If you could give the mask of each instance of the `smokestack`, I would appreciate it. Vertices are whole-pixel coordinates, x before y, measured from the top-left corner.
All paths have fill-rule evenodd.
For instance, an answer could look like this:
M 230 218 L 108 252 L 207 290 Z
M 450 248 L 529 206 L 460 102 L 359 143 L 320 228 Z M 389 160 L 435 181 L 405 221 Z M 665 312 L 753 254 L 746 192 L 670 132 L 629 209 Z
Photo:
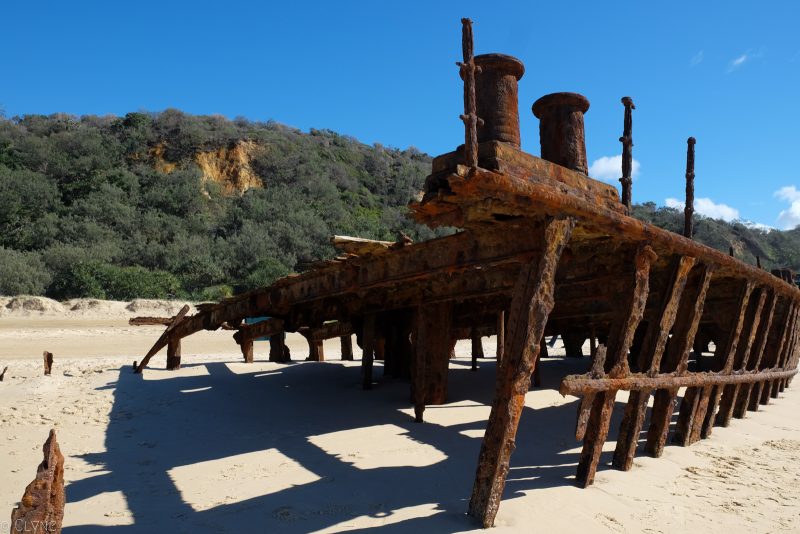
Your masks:
M 540 120 L 540 133 L 541 157 L 546 160 L 588 175 L 585 141 L 584 114 L 590 107 L 588 99 L 581 95 L 576 93 L 563 92 L 546 95 L 536 101 L 532 107 L 533 114 Z
M 520 149 L 520 134 L 518 100 L 518 81 L 524 74 L 524 64 L 514 57 L 502 54 L 482 54 L 474 57 L 475 64 L 480 70 L 476 77 L 476 101 L 477 115 L 483 122 L 478 124 L 477 133 L 479 143 L 495 140 L 510 144 L 516 148 Z

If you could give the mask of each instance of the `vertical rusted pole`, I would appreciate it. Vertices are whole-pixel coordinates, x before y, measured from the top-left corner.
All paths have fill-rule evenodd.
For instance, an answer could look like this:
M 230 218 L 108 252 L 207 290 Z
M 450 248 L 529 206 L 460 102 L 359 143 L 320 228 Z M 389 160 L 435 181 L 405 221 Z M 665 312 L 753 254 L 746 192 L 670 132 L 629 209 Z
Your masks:
M 478 151 L 477 130 L 478 122 L 476 102 L 475 77 L 479 72 L 475 65 L 474 58 L 472 21 L 467 18 L 462 18 L 462 42 L 463 62 L 457 64 L 460 68 L 462 77 L 464 81 L 464 113 L 461 118 L 465 125 L 465 162 L 468 167 L 475 169 L 478 165 Z
M 471 352 L 472 360 L 471 371 L 477 371 L 478 367 L 477 362 L 478 358 L 484 358 L 483 348 L 481 338 L 476 328 L 472 328 L 470 333 L 471 343 Z
M 505 311 L 502 310 L 497 313 L 497 323 L 496 332 L 497 340 L 496 357 L 498 365 L 502 361 L 503 351 L 504 353 L 505 337 Z
M 244 363 L 253 363 L 254 359 L 254 341 L 252 337 L 244 334 L 241 336 L 240 347 L 242 352 Z M 169 366 L 169 360 L 168 363 Z
M 762 266 L 761 261 L 759 256 L 756 256 L 756 264 L 757 268 L 762 269 Z
M 734 249 L 732 245 L 730 245 L 729 248 L 729 256 L 734 257 Z
M 422 422 L 425 406 L 429 404 L 436 405 L 446 403 L 450 354 L 455 344 L 455 339 L 451 333 L 452 307 L 450 302 L 425 304 L 416 311 L 414 352 L 412 364 L 412 397 L 414 404 L 416 422 Z
M 555 275 L 559 260 L 572 232 L 574 220 L 549 220 L 539 229 L 542 253 L 535 261 L 522 267 L 514 287 L 508 321 L 508 341 L 502 363 L 497 370 L 495 395 L 481 448 L 475 480 L 469 506 L 469 515 L 479 520 L 485 529 L 492 526 L 498 510 L 509 468 L 511 454 L 515 446 L 514 440 L 530 383 L 546 322 L 554 304 Z
M 694 170 L 695 164 L 695 148 L 696 141 L 694 137 L 689 137 L 687 140 L 686 181 L 686 192 L 684 212 L 684 236 L 691 239 L 693 234 L 694 195 L 694 184 L 695 174 Z
M 375 314 L 369 314 L 364 317 L 363 324 L 363 330 L 362 341 L 363 345 L 362 364 L 362 389 L 367 390 L 372 389 L 373 369 L 373 360 L 376 347 L 376 319 Z
M 340 336 L 341 350 L 341 359 L 347 361 L 353 361 L 353 354 L 352 339 L 351 335 Z
M 620 180 L 622 187 L 621 199 L 623 204 L 630 212 L 632 199 L 632 149 L 633 145 L 632 132 L 632 110 L 636 108 L 630 97 L 627 96 L 620 99 L 625 108 L 623 136 L 618 139 L 622 144 L 622 176 Z
M 43 353 L 44 375 L 47 376 L 51 375 L 54 358 L 53 354 L 45 350 Z
M 180 338 L 170 336 L 167 349 L 167 370 L 178 370 L 181 366 L 181 342 Z M 251 344 L 251 362 L 252 360 L 252 342 Z
M 269 362 L 285 363 L 291 361 L 289 348 L 285 344 L 285 332 L 282 331 L 271 335 L 270 334 L 269 341 L 270 346 L 269 357 Z
M 324 357 L 323 340 L 315 339 L 309 336 L 307 339 L 309 347 L 309 355 L 307 359 L 308 361 L 312 361 L 319 362 L 324 361 Z

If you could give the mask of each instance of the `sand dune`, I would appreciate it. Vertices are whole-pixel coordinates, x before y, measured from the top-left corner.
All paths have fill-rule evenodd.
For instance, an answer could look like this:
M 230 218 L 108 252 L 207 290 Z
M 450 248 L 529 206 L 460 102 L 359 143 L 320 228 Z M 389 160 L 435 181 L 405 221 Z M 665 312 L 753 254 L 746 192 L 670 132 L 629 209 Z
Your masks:
M 380 528 L 389 532 L 457 532 L 478 530 L 464 514 L 493 389 L 494 361 L 486 360 L 477 374 L 468 370 L 469 343 L 460 343 L 451 365 L 450 404 L 427 409 L 425 425 L 414 424 L 407 383 L 384 377 L 373 392 L 360 391 L 359 362 L 339 362 L 337 342 L 325 342 L 329 362 L 281 365 L 265 362 L 268 343 L 256 343 L 256 364 L 244 364 L 229 332 L 205 334 L 184 344 L 184 368 L 176 372 L 163 371 L 164 355 L 157 356 L 143 377 L 131 374 L 130 361 L 140 358 L 162 329 L 127 327 L 125 315 L 66 317 L 28 310 L 28 317 L 0 316 L 0 366 L 11 367 L 0 388 L 0 509 L 9 512 L 34 474 L 48 430 L 56 427 L 66 460 L 67 502 L 64 532 L 356 532 Z M 582 371 L 589 362 L 552 358 L 542 362 L 544 387 L 528 394 L 496 532 L 800 532 L 800 426 L 797 384 L 759 413 L 715 430 L 713 436 L 688 448 L 669 446 L 660 460 L 638 456 L 630 473 L 601 468 L 594 486 L 581 491 L 572 484 L 580 444 L 573 440 L 576 398 L 562 398 L 554 389 L 563 374 Z M 53 377 L 41 376 L 41 349 L 57 353 Z M 296 360 L 307 354 L 303 338 L 289 337 Z M 484 338 L 486 354 L 492 354 L 494 339 Z M 613 435 L 606 445 L 608 464 L 614 446 Z

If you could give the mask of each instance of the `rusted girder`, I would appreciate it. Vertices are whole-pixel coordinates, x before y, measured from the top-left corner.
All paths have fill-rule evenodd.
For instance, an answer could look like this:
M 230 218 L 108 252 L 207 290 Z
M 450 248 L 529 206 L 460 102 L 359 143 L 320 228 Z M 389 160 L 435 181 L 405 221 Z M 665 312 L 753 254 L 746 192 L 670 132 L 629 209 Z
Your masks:
M 132 326 L 146 326 L 155 325 L 168 326 L 172 322 L 173 318 L 171 317 L 135 317 L 129 319 L 128 323 Z
M 183 306 L 179 312 L 172 320 L 160 337 L 134 370 L 135 374 L 141 374 L 143 370 L 147 365 L 152 357 L 162 348 L 168 345 L 171 337 L 170 335 L 186 316 L 190 310 L 190 306 L 188 304 Z M 172 336 L 172 339 L 179 339 L 184 336 Z
M 656 253 L 648 246 L 638 247 L 634 260 L 635 270 L 629 289 L 620 298 L 618 315 L 612 326 L 608 341 L 605 361 L 602 366 L 602 376 L 623 377 L 629 374 L 627 355 L 631 347 L 635 332 L 642 318 L 650 290 L 649 286 L 650 268 L 657 258 Z M 587 395 L 581 405 L 584 412 L 579 414 L 578 421 L 587 420 L 585 430 L 579 428 L 575 435 L 583 434 L 583 447 L 580 454 L 576 477 L 576 483 L 581 487 L 587 487 L 593 483 L 603 446 L 607 437 L 617 390 L 600 391 L 597 395 Z M 596 359 L 603 353 L 598 351 L 594 364 L 594 376 L 600 375 L 600 364 Z M 590 402 L 591 408 L 587 409 Z
M 571 395 L 575 396 L 601 392 L 622 390 L 633 391 L 711 386 L 733 384 L 743 384 L 768 381 L 792 377 L 797 373 L 797 368 L 788 370 L 750 371 L 743 371 L 728 374 L 708 372 L 704 373 L 689 373 L 684 375 L 662 374 L 654 376 L 638 373 L 622 378 L 593 378 L 588 375 L 571 375 L 564 378 L 559 388 L 559 392 L 563 395 Z
M 573 230 L 574 220 L 550 220 L 534 232 L 539 236 L 544 246 L 540 257 L 520 270 L 508 316 L 507 335 L 503 359 L 497 371 L 496 390 L 479 457 L 476 475 L 469 507 L 469 515 L 479 520 L 485 529 L 492 526 L 499 506 L 509 468 L 510 457 L 514 447 L 514 440 L 524 404 L 524 398 L 529 388 L 546 322 L 553 305 L 553 295 L 555 275 L 559 260 Z
M 696 260 L 690 257 L 680 257 L 673 267 L 671 277 L 668 281 L 669 286 L 662 296 L 657 320 L 650 321 L 639 357 L 638 366 L 640 370 L 650 376 L 656 375 L 659 371 L 663 354 L 678 312 L 679 305 L 689 274 Z M 638 443 L 639 434 L 643 425 L 651 390 L 637 390 L 630 394 L 619 430 L 613 464 L 618 469 L 627 470 L 631 468 Z

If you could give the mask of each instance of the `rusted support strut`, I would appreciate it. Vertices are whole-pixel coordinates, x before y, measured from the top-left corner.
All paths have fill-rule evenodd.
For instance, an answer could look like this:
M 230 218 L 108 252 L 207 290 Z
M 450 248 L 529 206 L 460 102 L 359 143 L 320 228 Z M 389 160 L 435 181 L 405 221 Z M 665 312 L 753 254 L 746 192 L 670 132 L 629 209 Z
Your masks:
M 485 528 L 492 526 L 502 497 L 517 429 L 534 368 L 547 319 L 554 305 L 553 296 L 556 270 L 563 250 L 570 238 L 575 223 L 572 219 L 560 220 L 549 220 L 539 229 L 543 250 L 541 256 L 530 264 L 522 267 L 515 285 L 506 330 L 508 337 L 502 362 L 497 371 L 496 390 L 480 454 L 468 514 L 480 521 Z
M 172 320 L 160 337 L 148 352 L 140 363 L 135 367 L 134 372 L 137 374 L 141 374 L 144 369 L 155 354 L 166 345 L 168 345 L 171 337 L 170 333 L 181 323 L 188 313 L 190 309 L 190 305 L 184 305 L 176 316 L 172 318 Z
M 607 375 L 612 378 L 626 377 L 629 373 L 627 356 L 633 341 L 634 334 L 642 318 L 649 293 L 649 279 L 650 269 L 658 255 L 648 246 L 638 248 L 634 261 L 635 271 L 630 288 L 620 304 L 620 311 L 610 331 L 607 352 L 598 351 L 593 365 L 597 374 Z M 583 434 L 583 448 L 579 458 L 576 481 L 579 486 L 586 487 L 593 483 L 603 447 L 607 437 L 617 390 L 600 391 L 597 395 L 588 394 L 584 397 L 579 415 L 579 423 L 586 420 L 585 429 L 579 427 L 576 431 L 576 435 Z M 600 362 L 605 354 L 606 362 Z

